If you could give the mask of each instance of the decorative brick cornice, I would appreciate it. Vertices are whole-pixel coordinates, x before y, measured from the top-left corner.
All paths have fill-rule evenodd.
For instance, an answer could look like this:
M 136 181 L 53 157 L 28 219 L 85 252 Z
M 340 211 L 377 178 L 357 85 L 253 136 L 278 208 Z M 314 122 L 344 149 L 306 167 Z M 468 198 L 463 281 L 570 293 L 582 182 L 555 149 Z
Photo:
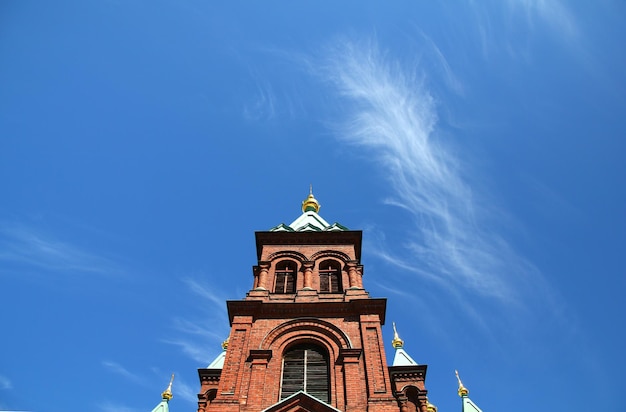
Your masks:
M 274 232 L 263 231 L 259 232 L 255 232 L 257 251 L 257 260 L 261 259 L 262 245 L 326 245 L 354 245 L 355 249 L 356 259 L 360 261 L 361 253 L 362 235 L 362 231 L 315 232 Z
M 427 369 L 427 365 L 410 365 L 408 366 L 392 366 L 388 368 L 390 375 L 391 379 L 397 381 L 402 381 L 415 380 L 424 381 Z
M 234 316 L 252 316 L 254 320 L 259 319 L 276 319 L 306 317 L 317 317 L 321 318 L 330 317 L 342 317 L 367 314 L 378 315 L 382 325 L 385 321 L 386 303 L 386 299 L 382 298 L 369 298 L 367 299 L 359 299 L 346 302 L 267 302 L 248 300 L 227 301 L 228 314 L 231 326 Z
M 391 375 L 393 380 L 397 382 L 406 382 L 410 381 L 412 382 L 417 380 L 422 382 L 423 378 L 423 374 L 418 372 L 410 372 L 408 373 L 392 373 Z
M 217 382 L 220 380 L 222 369 L 198 369 L 198 371 L 199 377 L 201 382 Z

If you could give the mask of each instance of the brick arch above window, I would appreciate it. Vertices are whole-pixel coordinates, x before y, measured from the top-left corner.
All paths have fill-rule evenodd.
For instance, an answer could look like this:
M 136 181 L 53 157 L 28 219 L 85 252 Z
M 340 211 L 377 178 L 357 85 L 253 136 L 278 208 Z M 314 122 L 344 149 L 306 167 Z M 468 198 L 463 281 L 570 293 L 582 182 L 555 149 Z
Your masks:
M 338 352 L 339 349 L 348 349 L 352 348 L 352 344 L 349 338 L 341 329 L 329 322 L 315 318 L 296 318 L 283 323 L 277 326 L 267 333 L 259 345 L 259 349 L 264 350 L 271 349 L 277 346 L 281 346 L 285 347 L 304 339 L 314 340 L 320 342 L 328 342 L 326 345 L 330 352 Z M 337 350 L 331 351 L 329 347 L 335 347 Z
M 316 261 L 321 260 L 327 258 L 333 258 L 337 260 L 342 262 L 342 265 L 352 260 L 348 255 L 342 252 L 334 250 L 324 250 L 314 253 L 310 258 L 311 261 Z
M 268 261 L 273 262 L 283 258 L 287 258 L 292 259 L 297 261 L 301 264 L 308 260 L 305 255 L 296 251 L 292 251 L 286 250 L 284 251 L 278 251 L 269 255 L 267 259 Z

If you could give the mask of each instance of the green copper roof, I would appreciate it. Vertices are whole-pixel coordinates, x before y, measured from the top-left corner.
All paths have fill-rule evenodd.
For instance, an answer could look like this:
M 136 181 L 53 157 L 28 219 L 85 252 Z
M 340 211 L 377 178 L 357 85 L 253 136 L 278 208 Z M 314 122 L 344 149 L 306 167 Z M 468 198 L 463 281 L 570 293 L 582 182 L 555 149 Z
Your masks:
M 326 220 L 313 210 L 306 209 L 306 211 L 289 225 L 282 223 L 269 230 L 273 232 L 283 231 L 292 232 L 310 232 L 333 231 L 346 231 L 350 229 L 338 223 L 329 224 Z
M 413 360 L 403 348 L 404 342 L 399 336 L 396 326 L 395 322 L 392 322 L 393 329 L 394 333 L 394 339 L 392 340 L 392 344 L 395 350 L 395 354 L 392 366 L 416 366 L 419 364 Z
M 465 396 L 462 399 L 462 411 L 465 412 L 482 412 L 482 410 L 471 401 L 469 397 Z
M 416 366 L 419 364 L 414 361 L 402 347 L 395 348 L 395 355 L 393 361 L 392 366 Z
M 168 405 L 169 400 L 173 398 L 172 390 L 172 386 L 174 378 L 174 374 L 173 373 L 169 384 L 167 388 L 162 394 L 162 399 L 160 403 L 151 411 L 154 412 L 169 412 L 169 403 Z
M 320 207 L 321 207 L 318 201 L 314 198 L 311 186 L 309 195 L 302 203 L 302 215 L 300 216 L 289 225 L 282 223 L 270 229 L 271 232 L 278 232 L 282 231 L 287 232 L 309 232 L 332 231 L 348 231 L 348 228 L 336 222 L 331 225 L 318 214 Z
M 224 362 L 226 354 L 226 350 L 223 350 L 207 367 L 207 369 L 223 369 Z
M 165 399 L 164 399 L 151 411 L 154 412 L 169 412 L 169 408 L 168 401 Z

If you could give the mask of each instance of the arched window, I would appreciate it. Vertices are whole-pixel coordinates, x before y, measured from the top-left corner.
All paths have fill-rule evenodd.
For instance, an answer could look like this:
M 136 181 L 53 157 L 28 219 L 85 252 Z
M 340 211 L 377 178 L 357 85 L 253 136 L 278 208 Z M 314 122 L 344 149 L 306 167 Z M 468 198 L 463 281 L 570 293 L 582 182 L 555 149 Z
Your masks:
M 342 291 L 341 282 L 341 271 L 339 263 L 333 260 L 327 260 L 322 262 L 319 266 L 320 286 L 320 292 L 325 293 L 338 293 Z
M 329 403 L 329 367 L 328 356 L 325 350 L 318 346 L 309 344 L 302 344 L 289 349 L 285 354 L 283 358 L 283 368 L 281 384 L 281 400 L 287 398 L 300 390 L 324 402 Z
M 408 412 L 418 412 L 419 410 L 419 398 L 418 400 L 419 393 L 418 389 L 412 386 L 410 386 L 410 387 L 406 389 L 405 393 L 407 397 L 408 403 L 407 401 Z
M 217 390 L 215 389 L 210 389 L 212 390 L 208 390 L 206 394 L 206 400 L 210 403 L 216 398 L 217 394 Z
M 295 262 L 287 260 L 278 263 L 276 267 L 275 274 L 275 286 L 274 293 L 295 293 L 296 267 L 297 267 Z

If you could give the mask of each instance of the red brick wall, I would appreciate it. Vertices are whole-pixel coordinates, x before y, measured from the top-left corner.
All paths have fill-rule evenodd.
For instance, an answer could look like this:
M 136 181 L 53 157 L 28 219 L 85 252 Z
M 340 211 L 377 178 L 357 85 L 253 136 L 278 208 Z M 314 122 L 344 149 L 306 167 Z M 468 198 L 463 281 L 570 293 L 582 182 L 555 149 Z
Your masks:
M 399 412 L 398 402 L 394 397 L 384 350 L 380 317 L 378 313 L 368 311 L 367 305 L 351 305 L 349 293 L 360 299 L 368 299 L 368 293 L 352 290 L 347 293 L 328 295 L 318 294 L 319 284 L 318 265 L 320 261 L 330 258 L 341 263 L 343 288 L 348 290 L 350 278 L 346 266 L 357 264 L 357 245 L 335 243 L 328 244 L 302 245 L 259 245 L 259 264 L 269 265 L 266 282 L 268 291 L 251 291 L 245 299 L 251 304 L 270 305 L 274 308 L 298 308 L 299 314 L 290 316 L 276 316 L 277 311 L 260 311 L 256 313 L 231 313 L 232 324 L 228 348 L 215 399 L 202 410 L 209 412 L 261 411 L 279 401 L 283 353 L 291 346 L 303 342 L 313 343 L 323 348 L 328 352 L 330 363 L 330 405 L 343 411 Z M 297 293 L 287 297 L 272 294 L 275 264 L 286 257 L 298 262 Z M 312 279 L 313 291 L 301 291 L 303 283 L 302 263 L 315 261 Z M 319 302 L 326 302 L 333 307 L 333 315 L 323 309 Z M 254 289 L 257 285 L 260 270 L 255 270 Z M 332 240 L 333 233 L 328 233 L 328 239 Z M 300 306 L 286 306 L 297 302 Z M 318 302 L 309 306 L 305 303 Z

